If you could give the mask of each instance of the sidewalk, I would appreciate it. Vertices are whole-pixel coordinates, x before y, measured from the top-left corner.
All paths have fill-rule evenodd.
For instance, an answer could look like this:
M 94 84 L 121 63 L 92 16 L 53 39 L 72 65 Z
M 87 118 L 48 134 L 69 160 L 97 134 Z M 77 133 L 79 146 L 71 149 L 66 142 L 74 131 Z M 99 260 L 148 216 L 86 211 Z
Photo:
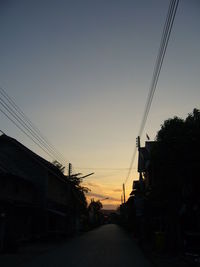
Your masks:
M 39 255 L 47 253 L 62 245 L 67 240 L 61 240 L 63 241 L 50 242 L 46 241 L 40 242 L 28 243 L 21 245 L 19 249 L 16 253 L 12 253 L 0 254 L 0 266 L 5 267 L 19 267 L 22 265 L 27 264 L 28 267 L 28 263 L 35 259 L 35 257 L 39 256 Z
M 197 262 L 192 258 L 191 257 L 187 257 L 184 255 L 173 256 L 163 252 L 157 252 L 150 247 L 150 246 L 146 244 L 141 246 L 140 246 L 145 255 L 146 255 L 155 267 L 200 267 L 200 263 L 199 258 Z

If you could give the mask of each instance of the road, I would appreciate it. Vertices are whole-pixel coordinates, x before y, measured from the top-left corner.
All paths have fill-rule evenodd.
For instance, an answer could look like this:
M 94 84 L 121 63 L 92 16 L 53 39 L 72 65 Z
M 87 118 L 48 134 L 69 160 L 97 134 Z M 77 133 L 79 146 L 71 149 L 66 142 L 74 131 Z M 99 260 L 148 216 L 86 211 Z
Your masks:
M 52 267 L 113 267 L 123 267 L 121 266 L 130 267 L 150 267 L 151 265 L 137 246 L 122 229 L 115 225 L 109 224 L 111 225 L 106 225 L 94 230 L 68 241 L 67 243 L 49 252 L 42 255 L 37 256 L 35 259 L 28 263 L 28 267 L 45 267 L 43 266 Z

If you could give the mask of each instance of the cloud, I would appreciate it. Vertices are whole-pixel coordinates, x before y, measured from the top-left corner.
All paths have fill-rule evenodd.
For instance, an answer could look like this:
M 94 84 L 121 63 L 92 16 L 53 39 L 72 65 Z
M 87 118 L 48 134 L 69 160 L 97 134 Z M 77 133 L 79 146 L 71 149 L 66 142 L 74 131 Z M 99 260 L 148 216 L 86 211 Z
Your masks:
M 123 190 L 121 189 L 113 189 L 113 192 L 121 192 Z
M 101 198 L 99 199 L 104 198 L 109 197 L 103 194 L 91 192 L 90 191 L 87 195 L 92 197 Z
M 97 193 L 92 192 L 88 192 L 87 195 L 88 196 L 92 197 L 97 198 L 100 200 L 106 198 L 108 198 L 107 201 L 117 201 L 118 203 L 119 199 L 118 198 L 112 197 L 111 197 L 108 195 Z
M 86 194 L 88 204 L 93 197 L 96 200 L 102 200 L 103 207 L 107 209 L 107 206 L 105 205 L 109 205 L 115 207 L 119 206 L 121 201 L 120 199 L 120 195 L 121 189 L 114 187 L 114 189 L 113 190 L 113 186 L 109 184 L 102 184 L 98 182 L 89 181 L 85 181 L 84 184 L 84 186 L 88 187 L 91 191 Z M 109 198 L 107 199 L 104 198 Z
M 97 188 L 101 188 L 102 187 L 98 184 L 91 182 L 86 182 L 85 185 L 88 186 L 89 186 Z

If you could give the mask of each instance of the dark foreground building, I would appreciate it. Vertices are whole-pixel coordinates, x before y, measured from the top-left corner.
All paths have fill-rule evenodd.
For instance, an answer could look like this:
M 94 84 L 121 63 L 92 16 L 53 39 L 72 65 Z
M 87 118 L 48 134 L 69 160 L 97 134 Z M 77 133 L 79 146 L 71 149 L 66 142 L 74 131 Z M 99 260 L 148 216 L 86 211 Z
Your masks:
M 144 198 L 144 236 L 152 238 L 157 249 L 170 251 L 174 253 L 181 251 L 200 255 L 200 250 L 199 246 L 200 238 L 200 193 L 199 170 L 200 159 L 197 151 L 198 143 L 185 140 L 185 142 L 172 141 L 166 144 L 162 142 L 153 142 L 147 141 L 144 147 L 139 147 L 138 167 L 138 171 L 140 175 L 139 186 L 133 193 L 136 198 L 139 193 Z
M 45 160 L 30 150 L 14 139 L 4 134 L 0 136 L 0 252 L 7 248 L 14 249 L 20 241 L 45 237 L 51 235 L 65 234 L 66 235 L 71 234 L 75 229 L 79 217 L 77 203 L 72 184 L 60 170 L 51 163 Z

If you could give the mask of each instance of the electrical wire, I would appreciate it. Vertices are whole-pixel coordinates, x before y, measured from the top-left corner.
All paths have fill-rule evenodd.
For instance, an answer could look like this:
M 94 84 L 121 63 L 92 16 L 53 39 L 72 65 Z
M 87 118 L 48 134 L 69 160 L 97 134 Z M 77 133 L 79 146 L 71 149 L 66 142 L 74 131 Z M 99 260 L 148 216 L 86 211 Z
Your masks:
M 169 6 L 167 15 L 164 27 L 159 50 L 154 69 L 152 81 L 150 86 L 148 95 L 145 107 L 144 112 L 140 126 L 138 136 L 141 136 L 143 132 L 148 116 L 152 102 L 153 98 L 155 92 L 163 62 L 165 55 L 171 32 L 175 17 L 177 11 L 179 0 L 171 0 Z M 126 184 L 130 177 L 131 171 L 132 170 L 136 155 L 137 151 L 137 148 L 135 147 L 131 160 L 129 170 L 125 180 L 124 184 Z
M 98 170 L 102 171 L 100 170 L 104 171 L 108 170 L 109 171 L 125 171 L 129 169 L 130 168 L 114 168 L 100 167 L 76 167 L 76 169 L 80 169 L 91 170 Z
M 153 76 L 151 84 L 149 91 L 149 95 L 148 96 L 142 121 L 138 135 L 139 136 L 141 136 L 143 132 L 147 119 L 150 109 L 153 98 L 157 84 L 161 69 L 166 51 L 173 24 L 177 9 L 179 0 L 171 0 L 170 4 L 163 32 L 160 46 L 159 51 L 154 69 Z
M 29 138 L 38 146 L 47 154 L 52 158 L 52 155 L 47 152 L 49 151 L 47 151 L 39 144 L 28 134 L 23 130 L 24 129 L 20 127 L 9 115 L 0 108 L 0 110 L 13 124 L 21 131 Z
M 30 127 L 28 127 L 20 117 L 15 113 L 13 111 L 4 101 L 0 96 L 0 103 L 2 107 L 4 107 L 5 110 L 20 124 L 25 130 L 26 131 L 29 133 L 29 137 L 31 135 L 32 137 L 33 138 L 37 140 L 38 143 L 39 141 L 40 147 L 40 148 L 43 147 L 48 151 L 48 155 L 52 155 L 50 156 L 54 159 L 55 157 L 51 150 L 49 150 L 47 146 L 42 142 L 40 140 L 31 130 Z M 34 139 L 30 139 L 32 140 Z
M 57 156 L 65 162 L 66 162 L 65 157 L 59 152 L 56 149 L 48 140 L 41 132 L 31 121 L 18 105 L 15 102 L 6 92 L 3 88 L 0 88 L 0 93 L 8 102 L 15 110 L 25 121 L 31 128 L 31 130 L 37 134 L 49 148 L 51 148 Z
M 25 131 L 28 131 L 29 135 L 29 139 L 31 134 L 32 137 L 31 140 L 37 140 L 37 145 L 40 144 L 40 149 L 41 147 L 45 148 L 45 152 L 47 150 L 49 156 L 51 153 L 51 158 L 60 162 L 61 162 L 64 166 L 66 162 L 65 157 L 61 155 L 41 133 L 38 128 L 36 128 L 30 120 L 24 113 L 17 105 L 11 97 L 9 97 L 7 93 L 1 88 L 0 89 L 0 93 L 2 97 L 0 97 L 1 102 L 0 103 L 9 114 L 23 127 Z M 2 96 L 3 97 L 5 98 L 3 100 Z M 4 114 L 5 116 L 5 111 Z M 20 129 L 21 131 L 21 126 Z

